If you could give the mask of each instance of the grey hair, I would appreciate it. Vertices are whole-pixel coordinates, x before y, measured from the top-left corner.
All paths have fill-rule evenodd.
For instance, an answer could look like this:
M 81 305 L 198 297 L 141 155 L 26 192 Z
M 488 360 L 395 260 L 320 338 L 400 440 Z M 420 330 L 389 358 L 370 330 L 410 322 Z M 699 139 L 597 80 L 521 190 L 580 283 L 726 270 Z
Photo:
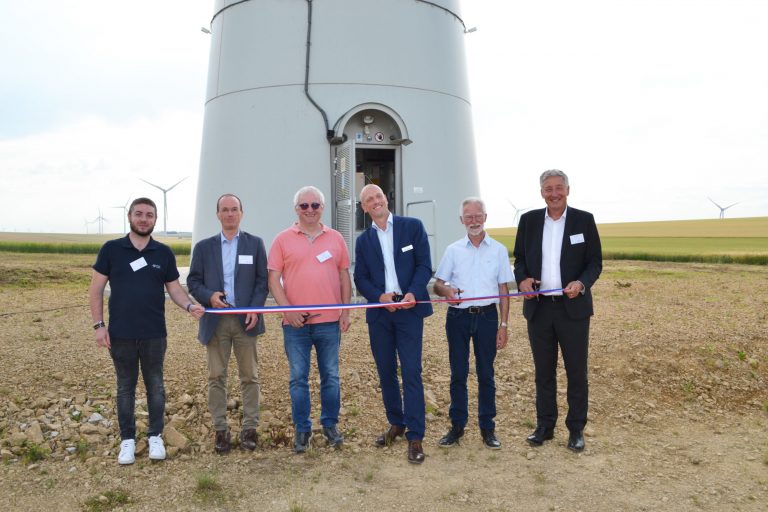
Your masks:
M 484 214 L 486 213 L 486 207 L 484 202 L 480 197 L 471 196 L 464 199 L 461 204 L 459 215 L 462 216 L 464 207 L 469 204 L 479 204 Z
M 553 170 L 548 170 L 543 172 L 540 177 L 540 186 L 543 187 L 544 182 L 551 177 L 559 177 L 563 178 L 565 186 L 569 188 L 569 183 L 568 176 L 562 171 L 555 169 L 551 169 Z
M 305 186 L 301 188 L 295 193 L 293 201 L 293 207 L 299 206 L 298 205 L 299 198 L 303 195 L 307 193 L 313 193 L 318 196 L 322 205 L 325 205 L 324 195 L 317 187 L 309 185 L 311 186 Z

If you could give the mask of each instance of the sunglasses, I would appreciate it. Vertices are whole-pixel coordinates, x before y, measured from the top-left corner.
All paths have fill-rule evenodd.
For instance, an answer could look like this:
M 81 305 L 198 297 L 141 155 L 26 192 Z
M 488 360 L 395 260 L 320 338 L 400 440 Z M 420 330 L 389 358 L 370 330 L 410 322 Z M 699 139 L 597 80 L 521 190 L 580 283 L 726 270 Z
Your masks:
M 315 202 L 314 202 L 312 203 L 302 203 L 297 205 L 300 209 L 305 211 L 311 206 L 312 210 L 317 210 L 321 208 L 323 204 Z

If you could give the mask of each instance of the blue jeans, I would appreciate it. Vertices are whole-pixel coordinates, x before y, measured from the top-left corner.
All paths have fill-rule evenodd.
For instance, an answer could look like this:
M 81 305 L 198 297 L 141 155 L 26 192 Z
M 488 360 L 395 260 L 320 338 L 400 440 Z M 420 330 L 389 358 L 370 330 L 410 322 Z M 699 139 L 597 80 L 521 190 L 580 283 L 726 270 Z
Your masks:
M 311 408 L 309 384 L 308 380 L 311 361 L 311 349 L 315 346 L 318 367 L 321 383 L 320 395 L 321 403 L 321 414 L 320 421 L 323 428 L 337 425 L 340 406 L 339 356 L 340 338 L 339 322 L 324 322 L 326 323 L 310 324 L 298 329 L 288 325 L 283 325 L 284 345 L 290 368 L 290 380 L 289 387 L 292 406 L 292 417 L 297 432 L 311 432 L 312 428 L 310 417 Z
M 449 415 L 453 424 L 464 427 L 468 420 L 468 401 L 467 382 L 469 367 L 469 343 L 472 338 L 475 357 L 478 386 L 478 419 L 480 428 L 484 430 L 495 430 L 494 419 L 496 415 L 494 365 L 496 354 L 496 338 L 498 326 L 498 314 L 495 305 L 473 314 L 464 309 L 449 307 L 446 317 L 446 332 L 448 340 L 451 375 L 450 391 L 451 401 Z
M 147 404 L 149 416 L 148 436 L 160 435 L 164 430 L 165 394 L 163 375 L 164 357 L 167 345 L 167 338 L 139 339 L 116 339 L 112 338 L 110 352 L 115 367 L 117 380 L 117 390 L 116 403 L 121 436 L 123 440 L 136 439 L 135 416 L 135 393 L 140 367 L 147 394 Z

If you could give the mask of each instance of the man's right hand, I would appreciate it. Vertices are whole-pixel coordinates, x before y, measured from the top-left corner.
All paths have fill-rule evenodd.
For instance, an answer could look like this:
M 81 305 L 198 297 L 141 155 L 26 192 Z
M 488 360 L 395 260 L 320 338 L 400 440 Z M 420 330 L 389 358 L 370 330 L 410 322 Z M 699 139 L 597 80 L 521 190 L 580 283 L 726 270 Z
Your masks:
M 384 293 L 380 295 L 379 300 L 380 303 L 394 303 L 393 298 L 395 294 L 393 291 L 389 293 Z M 385 309 L 390 312 L 394 312 L 398 310 L 398 306 L 385 306 Z
M 295 328 L 301 328 L 305 326 L 305 321 L 304 312 L 298 311 L 289 311 L 283 313 L 283 317 L 285 322 Z
M 536 279 L 529 277 L 520 282 L 518 289 L 521 292 L 531 294 L 526 296 L 525 294 L 524 299 L 528 300 L 532 299 L 536 297 L 536 295 L 530 293 L 536 291 L 535 287 L 536 283 Z
M 216 291 L 211 295 L 210 302 L 212 308 L 226 308 L 230 306 L 221 299 L 227 295 L 222 291 Z

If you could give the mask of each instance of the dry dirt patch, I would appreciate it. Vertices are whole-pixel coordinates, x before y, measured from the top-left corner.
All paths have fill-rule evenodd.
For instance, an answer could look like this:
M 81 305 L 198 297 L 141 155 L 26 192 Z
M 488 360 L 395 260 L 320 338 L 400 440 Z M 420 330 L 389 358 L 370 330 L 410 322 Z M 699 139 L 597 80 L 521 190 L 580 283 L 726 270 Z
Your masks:
M 443 451 L 435 443 L 448 427 L 448 361 L 443 329 L 444 307 L 439 305 L 425 328 L 424 379 L 428 405 L 427 460 L 421 468 L 407 465 L 403 442 L 382 451 L 372 448 L 372 440 L 386 424 L 362 315 L 356 313 L 353 328 L 342 340 L 342 421 L 347 440 L 341 453 L 328 450 L 320 438 L 308 456 L 296 456 L 284 445 L 292 437 L 287 367 L 277 318 L 270 318 L 260 348 L 263 414 L 261 447 L 255 454 L 235 452 L 226 457 L 214 456 L 206 405 L 205 352 L 195 340 L 195 325 L 176 307 L 168 310 L 169 344 L 166 368 L 169 425 L 180 437 L 169 461 L 151 465 L 143 454 L 132 468 L 115 464 L 117 439 L 113 370 L 107 353 L 94 346 L 86 304 L 87 258 L 76 257 L 65 269 L 76 277 L 65 284 L 34 285 L 2 284 L 0 295 L 3 305 L 0 318 L 0 447 L 3 451 L 0 489 L 9 510 L 57 508 L 62 510 L 123 508 L 133 510 L 360 510 L 764 510 L 768 499 L 768 302 L 760 291 L 768 286 L 768 269 L 762 267 L 626 262 L 609 262 L 595 289 L 596 312 L 592 327 L 590 362 L 591 405 L 586 452 L 576 456 L 565 449 L 566 434 L 561 424 L 554 441 L 539 449 L 530 449 L 523 440 L 535 422 L 532 364 L 519 304 L 513 306 L 511 345 L 498 355 L 497 368 L 499 453 L 482 449 L 472 413 L 468 434 L 460 447 Z M 53 272 L 63 264 L 61 259 L 24 261 L 2 257 L 0 273 Z M 233 366 L 230 375 L 233 426 L 239 421 L 237 377 Z M 42 460 L 31 460 L 29 446 L 39 427 Z M 316 371 L 312 374 L 314 419 L 319 418 Z M 470 383 L 471 412 L 476 410 L 476 395 Z M 88 423 L 95 412 L 104 419 Z

